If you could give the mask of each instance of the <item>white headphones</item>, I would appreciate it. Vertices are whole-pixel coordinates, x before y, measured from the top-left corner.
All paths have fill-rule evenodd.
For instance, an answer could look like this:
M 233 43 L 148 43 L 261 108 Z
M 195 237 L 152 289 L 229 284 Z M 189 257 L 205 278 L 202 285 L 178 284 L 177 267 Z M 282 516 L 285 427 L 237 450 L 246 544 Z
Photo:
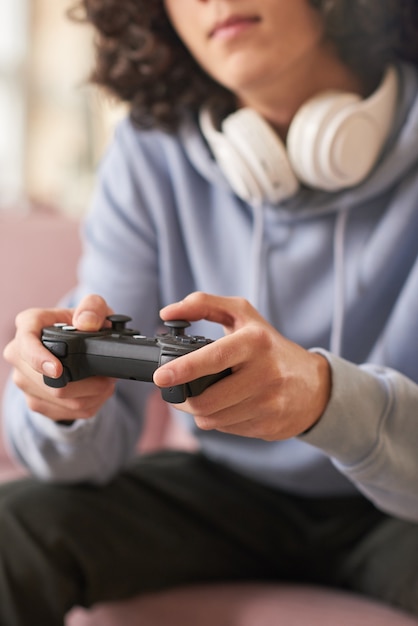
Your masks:
M 252 109 L 243 108 L 230 115 L 221 123 L 221 132 L 215 128 L 210 112 L 206 109 L 201 110 L 199 122 L 202 131 L 220 167 L 235 193 L 247 202 L 259 202 L 265 200 L 276 203 L 295 194 L 301 182 L 315 188 L 331 191 L 356 185 L 366 177 L 377 161 L 392 124 L 398 93 L 397 73 L 392 67 L 387 70 L 379 87 L 369 98 L 363 99 L 356 94 L 332 91 L 322 93 L 306 102 L 297 112 L 292 121 L 288 133 L 286 146 L 266 121 Z

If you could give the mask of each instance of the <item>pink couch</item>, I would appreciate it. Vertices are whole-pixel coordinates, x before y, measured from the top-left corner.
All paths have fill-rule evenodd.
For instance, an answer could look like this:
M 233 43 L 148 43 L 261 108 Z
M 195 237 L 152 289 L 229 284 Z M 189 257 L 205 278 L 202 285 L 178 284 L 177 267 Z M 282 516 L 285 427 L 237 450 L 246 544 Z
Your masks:
M 0 322 L 0 356 L 5 345 L 14 333 L 14 320 L 17 313 L 25 308 L 40 306 L 54 306 L 64 290 L 69 289 L 75 280 L 76 260 L 80 252 L 80 246 L 78 242 L 79 223 L 67 219 L 54 217 L 47 213 L 33 214 L 22 218 L 0 213 L 0 291 L 2 300 Z M 5 454 L 3 443 L 0 436 L 0 481 L 19 472 L 18 468 L 12 464 Z M 0 394 L 9 371 L 7 363 L 0 357 Z
M 146 595 L 128 601 L 95 607 L 90 612 L 75 608 L 67 618 L 66 626 L 213 626 L 217 625 L 244 626 L 417 626 L 418 620 L 402 613 L 355 595 L 316 588 L 277 584 L 242 583 L 209 585 L 183 588 Z M 2 296 L 0 323 L 0 350 L 13 335 L 15 314 L 28 306 L 53 306 L 64 291 L 74 284 L 76 261 L 80 251 L 77 222 L 58 216 L 36 213 L 22 218 L 0 214 L 0 292 Z M 191 445 L 189 440 L 173 426 L 167 417 L 162 421 L 149 420 L 142 448 L 149 450 L 163 446 Z M 23 472 L 8 458 L 0 439 L 0 482 L 16 477 Z M 7 363 L 0 359 L 0 393 L 8 373 Z

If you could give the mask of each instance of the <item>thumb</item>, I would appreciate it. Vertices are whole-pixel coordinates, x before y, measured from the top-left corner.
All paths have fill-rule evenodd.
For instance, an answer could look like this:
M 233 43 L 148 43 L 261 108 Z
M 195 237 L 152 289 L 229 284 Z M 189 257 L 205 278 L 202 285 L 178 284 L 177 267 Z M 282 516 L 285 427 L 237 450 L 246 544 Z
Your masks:
M 100 295 L 93 294 L 83 298 L 76 308 L 73 315 L 72 322 L 77 329 L 85 331 L 96 331 L 101 329 L 105 324 L 106 317 L 113 312 L 104 299 Z

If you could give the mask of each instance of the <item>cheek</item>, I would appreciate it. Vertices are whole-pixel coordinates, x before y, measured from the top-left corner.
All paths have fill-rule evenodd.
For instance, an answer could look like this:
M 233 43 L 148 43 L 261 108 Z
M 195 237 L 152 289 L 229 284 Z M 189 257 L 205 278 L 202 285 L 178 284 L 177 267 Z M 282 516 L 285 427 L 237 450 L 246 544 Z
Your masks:
M 192 7 L 189 3 L 181 0 L 164 0 L 164 5 L 166 13 L 174 29 L 184 44 L 194 56 L 197 39 L 196 32 L 197 30 L 193 25 L 198 23 L 196 18 L 193 14 Z

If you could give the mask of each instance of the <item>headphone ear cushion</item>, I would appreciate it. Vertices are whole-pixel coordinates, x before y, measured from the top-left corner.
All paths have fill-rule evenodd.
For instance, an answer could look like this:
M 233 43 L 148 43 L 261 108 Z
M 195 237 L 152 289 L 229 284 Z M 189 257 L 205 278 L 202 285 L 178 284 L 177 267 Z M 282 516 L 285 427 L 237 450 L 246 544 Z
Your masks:
M 284 144 L 269 125 L 259 114 L 248 108 L 240 109 L 229 116 L 222 122 L 220 133 L 214 126 L 210 112 L 206 109 L 201 110 L 199 120 L 201 129 L 210 147 L 215 158 L 229 183 L 238 196 L 248 202 L 255 202 L 259 203 L 265 200 L 274 203 L 293 195 L 299 187 L 299 183 L 291 167 Z
M 229 142 L 237 151 L 252 173 L 262 191 L 262 197 L 272 203 L 276 203 L 295 194 L 299 187 L 299 182 L 294 173 L 289 161 L 285 145 L 267 122 L 254 110 L 247 108 L 243 108 L 227 117 L 222 124 L 222 131 Z
M 332 92 L 328 92 L 313 98 L 300 108 L 294 117 L 288 132 L 287 141 L 287 147 L 290 161 L 300 180 L 313 187 L 329 190 L 337 189 L 354 184 L 363 171 L 362 166 L 353 154 L 353 140 L 361 140 L 361 132 L 368 134 L 367 121 L 365 125 L 363 116 L 354 114 L 355 105 L 360 102 L 360 98 L 353 94 L 343 94 Z
M 262 200 L 262 190 L 247 163 L 233 144 L 220 132 L 214 127 L 209 110 L 203 108 L 200 113 L 199 120 L 201 129 L 221 170 L 232 189 L 238 196 L 248 202 L 253 199 L 257 201 Z
M 370 97 L 364 100 L 354 93 L 326 92 L 313 98 L 300 108 L 293 119 L 288 132 L 287 143 L 288 154 L 293 168 L 300 180 L 313 187 L 328 190 L 335 190 L 356 185 L 367 176 L 375 164 L 389 132 L 396 106 L 397 96 L 397 78 L 394 68 L 388 68 L 380 86 Z
M 398 93 L 398 81 L 396 69 L 389 67 L 379 88 L 368 98 L 363 101 L 357 94 L 340 92 L 328 92 L 320 94 L 304 104 L 296 113 L 289 128 L 286 148 L 274 130 L 257 112 L 247 108 L 241 109 L 226 118 L 222 124 L 222 133 L 215 128 L 209 110 L 203 109 L 200 113 L 200 123 L 201 129 L 219 165 L 234 191 L 247 202 L 260 202 L 264 200 L 275 203 L 293 195 L 299 189 L 299 180 L 314 188 L 332 191 L 356 185 L 368 175 L 378 158 L 383 145 L 389 133 L 396 108 Z

